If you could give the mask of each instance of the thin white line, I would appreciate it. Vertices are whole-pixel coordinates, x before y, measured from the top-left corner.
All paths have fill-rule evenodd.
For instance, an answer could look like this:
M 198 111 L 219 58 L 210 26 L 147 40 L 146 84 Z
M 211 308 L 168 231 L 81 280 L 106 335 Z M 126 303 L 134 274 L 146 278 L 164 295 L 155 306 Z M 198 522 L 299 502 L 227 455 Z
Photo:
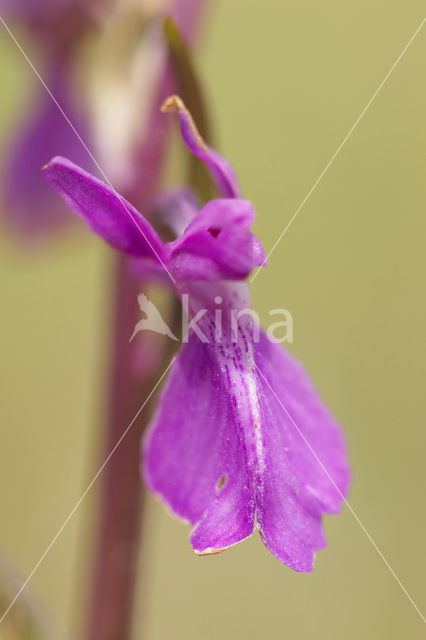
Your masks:
M 24 50 L 2 17 L 0 15 L 0 20 L 3 25 L 23 56 L 46 91 L 57 107 L 63 117 L 71 128 L 78 139 L 98 169 L 109 186 L 114 192 L 126 212 L 129 216 L 163 267 L 170 277 L 174 284 L 175 280 L 160 257 L 155 249 L 150 242 L 132 214 L 127 207 L 122 197 L 114 188 L 109 179 L 72 123 L 37 70 Z
M 14 598 L 0 619 L 1 624 L 45 558 L 111 458 L 174 362 L 174 358 L 164 372 L 96 474 L 69 514 Z M 174 279 L 124 203 L 120 195 L 115 190 L 108 178 L 73 125 L 29 58 L 1 16 L 0 20 L 14 42 L 53 101 L 111 188 L 119 199 L 123 207 L 145 239 L 158 259 L 174 283 Z M 295 213 L 273 246 L 261 266 L 263 266 L 323 177 L 352 133 L 411 44 L 423 26 L 425 18 L 411 38 L 359 116 Z M 337 486 L 333 479 L 270 385 L 254 361 L 256 368 L 276 398 L 290 420 L 330 480 L 379 555 L 386 565 L 392 575 L 422 619 L 426 623 L 425 618 L 369 533 Z M 259 272 L 260 266 L 250 281 L 251 284 Z
M 265 258 L 263 262 L 258 268 L 250 280 L 250 284 L 252 284 L 261 269 L 266 263 L 274 250 L 308 200 L 331 165 L 355 129 L 390 76 L 422 28 L 426 20 L 425 17 L 404 48 L 403 50 L 392 66 L 383 80 L 380 84 L 371 98 L 351 128 L 348 132 L 340 145 L 335 152 L 314 184 L 294 214 Z
M 175 358 L 173 358 L 136 414 L 119 439 L 102 465 L 97 472 L 84 492 L 79 499 L 42 555 L 8 607 L 0 619 L 1 624 L 29 582 L 46 556 L 49 552 L 76 511 L 94 484 L 125 437 L 147 403 L 163 379 L 174 362 Z
M 403 591 L 415 609 L 422 619 L 425 624 L 426 620 L 422 613 L 385 557 L 357 515 L 354 510 L 340 490 L 324 465 L 287 410 L 263 374 L 254 360 L 253 363 L 259 373 L 271 391 L 294 426 L 327 476 L 352 514 L 355 519 L 389 570 L 392 575 Z

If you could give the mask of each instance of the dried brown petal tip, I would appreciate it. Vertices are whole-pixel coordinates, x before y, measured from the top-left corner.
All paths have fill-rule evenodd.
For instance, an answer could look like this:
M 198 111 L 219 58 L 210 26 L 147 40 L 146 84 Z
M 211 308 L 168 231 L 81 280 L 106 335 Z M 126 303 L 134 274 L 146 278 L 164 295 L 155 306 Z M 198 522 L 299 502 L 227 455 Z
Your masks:
M 180 97 L 176 95 L 173 95 L 166 99 L 161 108 L 161 112 L 165 113 L 174 112 L 178 112 L 186 109 L 185 105 Z

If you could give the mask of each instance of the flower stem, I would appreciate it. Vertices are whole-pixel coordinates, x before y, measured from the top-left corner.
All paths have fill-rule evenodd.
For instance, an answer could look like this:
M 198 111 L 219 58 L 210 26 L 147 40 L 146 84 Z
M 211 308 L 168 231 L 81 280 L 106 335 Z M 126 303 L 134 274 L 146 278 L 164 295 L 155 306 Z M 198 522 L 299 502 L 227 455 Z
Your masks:
M 87 604 L 87 620 L 83 635 L 84 640 L 127 640 L 130 636 L 140 537 L 141 521 L 145 495 L 140 475 L 140 439 L 149 417 L 149 402 L 143 410 L 107 463 L 100 479 L 100 503 L 96 526 L 93 576 Z M 164 338 L 151 334 L 140 334 L 129 344 L 129 339 L 140 314 L 137 303 L 137 294 L 143 290 L 143 284 L 131 274 L 125 256 L 117 255 L 115 269 L 115 294 L 113 302 L 112 352 L 110 356 L 110 373 L 104 448 L 102 463 L 108 457 L 154 387 L 164 355 Z

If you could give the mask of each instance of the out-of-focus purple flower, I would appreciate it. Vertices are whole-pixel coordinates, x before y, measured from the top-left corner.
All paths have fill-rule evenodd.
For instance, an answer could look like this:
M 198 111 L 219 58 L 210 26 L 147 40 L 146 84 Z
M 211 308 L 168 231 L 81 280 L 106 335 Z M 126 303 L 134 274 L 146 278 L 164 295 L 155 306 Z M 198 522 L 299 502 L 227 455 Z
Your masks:
M 169 94 L 177 89 L 163 37 L 161 19 L 168 12 L 178 24 L 185 39 L 192 43 L 206 0 L 159 0 L 155 2 L 127 2 L 123 0 L 0 0 L 0 10 L 4 16 L 25 26 L 44 55 L 43 77 L 51 93 L 65 114 L 66 119 L 43 86 L 37 86 L 37 92 L 6 154 L 3 178 L 3 208 L 7 224 L 23 238 L 43 236 L 70 221 L 65 207 L 54 195 L 41 178 L 39 169 L 54 155 L 61 154 L 90 170 L 93 166 L 87 151 L 70 125 L 68 119 L 88 148 L 92 151 L 110 180 L 127 194 L 131 193 L 145 207 L 155 192 L 165 154 L 167 136 L 165 127 L 158 126 L 159 106 Z M 102 29 L 97 30 L 100 65 L 95 65 L 87 96 L 79 97 L 75 86 L 78 52 L 82 39 L 102 20 Z M 114 19 L 104 20 L 108 13 L 114 13 Z
M 83 3 L 75 0 L 24 0 L 0 0 L 0 9 L 6 19 L 10 18 L 24 26 L 33 37 L 38 49 L 43 53 L 43 78 L 49 90 L 65 114 L 66 118 L 41 83 L 36 85 L 35 94 L 29 103 L 27 110 L 6 154 L 3 178 L 3 208 L 7 224 L 23 238 L 31 238 L 51 232 L 69 221 L 63 203 L 54 200 L 40 174 L 40 167 L 47 162 L 58 149 L 76 162 L 91 168 L 89 156 L 67 120 L 68 119 L 86 144 L 90 144 L 88 139 L 89 129 L 85 109 L 77 96 L 75 84 L 75 57 L 82 38 L 93 25 L 94 2 Z
M 58 202 L 46 185 L 40 174 L 40 169 L 58 149 L 78 163 L 87 166 L 89 158 L 87 153 L 77 136 L 48 93 L 44 91 L 39 92 L 31 112 L 25 120 L 8 153 L 3 179 L 4 214 L 8 225 L 23 238 L 32 238 L 55 230 L 65 224 L 69 224 L 69 216 L 63 203 Z M 87 123 L 76 103 L 70 82 L 68 62 L 63 61 L 51 69 L 46 79 L 49 87 L 56 99 L 84 141 L 88 140 L 88 128 Z
M 42 25 L 63 14 L 68 8 L 77 4 L 77 3 L 70 0 L 0 0 L 0 10 L 7 13 L 7 15 L 29 25 Z
M 45 34 L 49 37 L 43 44 L 49 47 L 53 42 L 62 47 L 66 44 L 70 44 L 76 36 L 83 32 L 98 18 L 99 14 L 115 4 L 118 0 L 0 0 L 0 10 L 3 17 L 18 22 L 32 31 Z
M 218 553 L 250 536 L 256 525 L 267 548 L 280 560 L 297 571 L 312 571 L 315 552 L 326 544 L 321 521 L 322 513 L 338 513 L 348 489 L 349 473 L 343 436 L 337 423 L 321 400 L 301 365 L 260 330 L 257 338 L 252 318 L 247 314 L 250 304 L 247 276 L 252 268 L 263 263 L 265 258 L 263 247 L 250 230 L 254 215 L 252 204 L 241 198 L 235 175 L 228 163 L 202 140 L 182 102 L 176 96 L 167 102 L 166 109 L 178 111 L 183 139 L 191 151 L 204 160 L 222 196 L 197 210 L 192 199 L 181 193 L 176 226 L 181 233 L 176 240 L 164 244 L 148 222 L 127 202 L 104 184 L 63 158 L 55 158 L 44 171 L 47 179 L 94 231 L 114 247 L 133 256 L 141 268 L 161 273 L 171 281 L 179 295 L 188 299 L 190 318 L 199 320 L 185 338 L 162 393 L 144 447 L 144 474 L 148 487 L 166 503 L 176 515 L 192 524 L 191 542 L 194 550 L 199 555 Z M 219 309 L 222 321 L 218 336 L 217 313 Z

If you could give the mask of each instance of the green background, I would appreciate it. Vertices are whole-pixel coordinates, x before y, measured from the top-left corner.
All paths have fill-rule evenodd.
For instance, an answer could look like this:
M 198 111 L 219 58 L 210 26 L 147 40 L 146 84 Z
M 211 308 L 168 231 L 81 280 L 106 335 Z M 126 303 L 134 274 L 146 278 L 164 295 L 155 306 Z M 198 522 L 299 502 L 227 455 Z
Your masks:
M 346 431 L 354 479 L 349 501 L 353 509 L 417 604 L 424 602 L 425 336 L 425 83 L 426 25 L 405 55 L 317 187 L 253 284 L 253 303 L 266 323 L 269 308 L 286 307 L 294 317 L 294 344 L 289 348 L 304 364 Z M 363 0 L 356 2 L 261 0 L 224 0 L 212 3 L 199 60 L 214 117 L 219 146 L 236 167 L 245 196 L 254 202 L 258 214 L 255 230 L 266 248 L 270 249 L 423 19 L 424 2 Z M 3 231 L 0 240 L 0 390 L 1 441 L 0 450 L 0 543 L 15 559 L 24 575 L 28 575 L 93 475 L 106 337 L 111 252 L 85 230 L 41 251 L 17 247 Z M 314 574 L 294 574 L 268 553 L 257 536 L 218 557 L 198 558 L 192 555 L 185 526 L 169 517 L 154 499 L 149 500 L 144 540 L 147 550 L 142 562 L 136 638 L 144 622 L 149 640 L 240 638 L 394 639 L 423 637 L 422 621 L 351 512 L 345 507 L 341 516 L 324 519 L 329 547 L 318 554 Z M 79 509 L 39 568 L 31 583 L 68 632 L 77 628 L 76 598 L 81 593 L 90 540 L 91 498 Z M 22 57 L 3 31 L 0 41 L 1 131 L 4 140 L 16 112 L 27 99 L 27 86 L 35 81 Z

